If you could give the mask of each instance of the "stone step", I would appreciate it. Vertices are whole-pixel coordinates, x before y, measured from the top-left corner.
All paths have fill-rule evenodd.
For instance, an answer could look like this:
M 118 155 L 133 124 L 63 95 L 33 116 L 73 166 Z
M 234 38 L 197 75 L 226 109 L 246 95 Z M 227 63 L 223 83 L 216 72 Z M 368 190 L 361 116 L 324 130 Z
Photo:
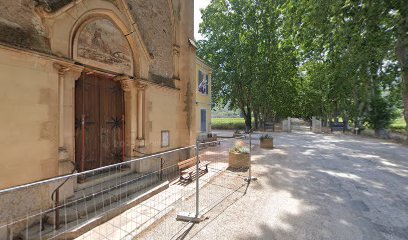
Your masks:
M 110 178 L 104 177 L 107 180 L 104 182 L 95 182 L 94 186 L 89 184 L 87 188 L 79 188 L 74 192 L 74 196 L 70 197 L 66 200 L 64 205 L 74 205 L 81 201 L 91 199 L 100 194 L 104 194 L 117 188 L 121 188 L 128 184 L 132 183 L 132 182 L 140 180 L 147 176 L 147 175 L 136 173 L 128 172 L 124 175 L 113 174 Z M 60 202 L 60 205 L 64 203 L 64 202 Z
M 121 183 L 124 183 L 121 188 L 115 188 L 101 194 L 97 194 L 91 198 L 87 197 L 86 201 L 78 199 L 76 195 L 70 199 L 76 199 L 77 203 L 66 207 L 60 210 L 60 229 L 54 230 L 55 217 L 54 213 L 47 214 L 44 218 L 42 232 L 41 229 L 40 223 L 33 224 L 27 229 L 22 231 L 18 238 L 23 240 L 50 239 L 60 239 L 60 237 L 54 237 L 63 234 L 65 239 L 68 236 L 75 234 L 79 236 L 94 227 L 96 221 L 100 224 L 121 213 L 123 208 L 127 209 L 163 190 L 168 187 L 168 182 L 159 182 L 157 175 L 153 174 L 144 176 L 137 173 L 137 177 L 128 176 L 122 179 Z
M 117 202 L 138 191 L 156 184 L 159 180 L 156 174 L 145 175 L 137 174 L 131 174 L 119 180 L 110 180 L 104 187 L 90 188 L 82 190 L 80 194 L 75 194 L 74 197 L 67 199 L 65 207 L 60 210 L 60 222 L 70 222 L 79 219 L 85 218 L 88 214 L 96 211 L 115 202 Z M 54 224 L 55 220 L 55 213 L 50 213 L 46 215 L 47 217 L 47 223 Z
M 86 189 L 90 187 L 95 186 L 99 184 L 102 184 L 109 181 L 113 179 L 116 179 L 127 175 L 132 174 L 132 170 L 128 167 L 117 167 L 113 168 L 113 167 L 102 172 L 98 172 L 98 171 L 92 173 L 92 175 L 87 173 L 86 177 L 82 183 L 78 183 L 77 188 L 77 190 Z

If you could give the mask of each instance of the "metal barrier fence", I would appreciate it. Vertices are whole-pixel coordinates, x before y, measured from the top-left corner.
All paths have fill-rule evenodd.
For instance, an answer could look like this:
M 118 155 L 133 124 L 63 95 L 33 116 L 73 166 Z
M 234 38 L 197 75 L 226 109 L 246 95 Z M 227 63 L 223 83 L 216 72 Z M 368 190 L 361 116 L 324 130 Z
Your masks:
M 51 239 L 169 239 L 179 236 L 189 225 L 206 219 L 206 215 L 230 195 L 243 190 L 251 178 L 250 164 L 251 138 L 245 135 L 236 147 L 241 148 L 244 154 L 230 153 L 230 149 L 234 148 L 236 138 L 204 143 L 197 142 L 196 146 L 192 146 L 152 155 L 92 170 L 42 181 L 0 191 L 0 240 Z

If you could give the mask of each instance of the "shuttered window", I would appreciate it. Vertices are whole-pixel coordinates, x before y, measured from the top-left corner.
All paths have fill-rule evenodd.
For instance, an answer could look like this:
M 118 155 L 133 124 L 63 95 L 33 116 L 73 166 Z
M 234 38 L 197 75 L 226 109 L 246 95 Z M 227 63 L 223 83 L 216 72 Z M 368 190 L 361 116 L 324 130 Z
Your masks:
M 200 121 L 201 119 L 200 124 L 201 122 L 200 127 L 201 132 L 206 132 L 207 128 L 207 113 L 206 109 L 201 109 L 200 116 L 201 114 L 200 119 Z

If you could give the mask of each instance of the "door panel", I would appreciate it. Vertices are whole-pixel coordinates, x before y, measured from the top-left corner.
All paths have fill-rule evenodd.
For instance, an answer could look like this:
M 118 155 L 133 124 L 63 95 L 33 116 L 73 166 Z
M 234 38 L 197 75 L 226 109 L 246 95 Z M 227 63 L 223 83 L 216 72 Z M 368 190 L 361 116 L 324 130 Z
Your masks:
M 104 79 L 100 79 L 100 111 L 100 120 L 101 126 L 100 130 L 101 134 L 101 152 L 100 150 L 101 157 L 100 159 L 103 166 L 121 162 L 123 157 L 122 155 L 123 151 L 123 115 L 123 92 L 119 83 Z
M 91 76 L 87 76 L 76 81 L 76 90 L 75 94 L 76 102 L 76 114 L 75 118 L 76 124 L 76 159 L 81 160 L 84 153 L 84 169 L 82 169 L 81 161 L 76 161 L 77 169 L 84 170 L 92 169 L 98 167 L 99 155 L 99 136 L 98 132 L 99 126 L 99 111 L 93 106 L 98 105 L 99 99 L 99 93 L 93 89 L 98 88 L 96 80 Z M 82 140 L 82 119 L 84 115 L 84 137 Z
M 80 79 L 76 81 L 75 90 L 75 139 L 76 137 L 75 145 L 76 149 L 75 153 L 77 170 L 84 171 L 120 162 L 122 161 L 123 137 L 122 126 L 123 124 L 122 117 L 124 113 L 123 102 L 123 92 L 120 87 L 120 84 L 102 76 L 94 75 L 83 75 Z M 85 118 L 84 131 L 82 129 L 82 114 Z M 84 165 L 82 169 L 82 157 L 84 157 Z

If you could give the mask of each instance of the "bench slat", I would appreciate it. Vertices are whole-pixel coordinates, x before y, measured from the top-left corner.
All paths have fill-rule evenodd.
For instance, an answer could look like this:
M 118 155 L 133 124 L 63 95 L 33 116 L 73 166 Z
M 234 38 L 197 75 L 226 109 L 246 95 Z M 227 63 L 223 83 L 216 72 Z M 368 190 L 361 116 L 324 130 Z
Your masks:
M 195 165 L 193 166 L 188 168 L 181 171 L 182 173 L 186 173 L 193 172 L 196 170 L 196 166 Z M 205 161 L 204 162 L 200 162 L 199 164 L 199 168 L 204 167 L 205 167 L 210 164 L 208 163 L 210 162 Z
M 195 173 L 196 167 L 196 159 L 194 156 L 194 158 L 183 161 L 179 163 L 178 164 L 180 172 L 180 179 L 189 180 L 191 180 L 192 177 L 191 176 L 194 171 Z M 209 171 L 208 170 L 208 165 L 211 163 L 207 161 L 201 161 L 199 164 L 199 170 Z M 201 169 L 204 167 L 205 167 L 205 169 Z

